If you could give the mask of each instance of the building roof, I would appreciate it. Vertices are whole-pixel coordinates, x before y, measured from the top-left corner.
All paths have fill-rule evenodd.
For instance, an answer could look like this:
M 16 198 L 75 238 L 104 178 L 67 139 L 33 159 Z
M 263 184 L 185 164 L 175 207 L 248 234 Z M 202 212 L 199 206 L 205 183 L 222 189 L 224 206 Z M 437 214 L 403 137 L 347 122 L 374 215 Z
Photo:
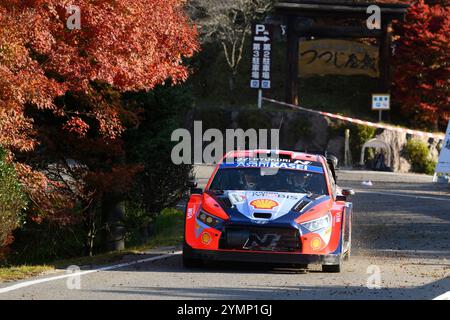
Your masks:
M 414 1 L 410 0 L 280 0 L 276 2 L 287 2 L 307 4 L 315 4 L 332 5 L 336 5 L 343 4 L 351 6 L 366 6 L 371 4 L 394 5 L 399 5 L 403 6 L 405 5 L 409 5 Z
M 276 10 L 286 13 L 298 12 L 304 14 L 334 14 L 357 15 L 367 15 L 367 6 L 375 4 L 381 7 L 383 13 L 395 17 L 399 17 L 405 14 L 412 0 L 373 0 L 375 1 L 365 0 L 360 1 L 352 0 L 278 0 L 274 6 Z

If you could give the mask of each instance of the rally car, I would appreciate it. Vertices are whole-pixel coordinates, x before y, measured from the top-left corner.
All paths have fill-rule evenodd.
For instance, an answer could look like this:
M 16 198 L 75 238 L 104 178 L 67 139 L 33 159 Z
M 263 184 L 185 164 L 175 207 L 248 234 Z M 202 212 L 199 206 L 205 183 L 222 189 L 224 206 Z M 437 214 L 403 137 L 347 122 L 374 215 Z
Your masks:
M 286 265 L 305 266 L 309 264 L 321 264 L 323 272 L 340 272 L 342 261 L 350 256 L 351 238 L 352 203 L 347 201 L 347 197 L 355 193 L 350 189 L 342 189 L 337 186 L 333 160 L 320 155 L 287 151 L 250 150 L 229 152 L 216 167 L 204 190 L 191 186 L 191 194 L 186 208 L 185 221 L 185 233 L 183 251 L 183 263 L 185 267 L 196 267 L 207 261 L 232 261 L 266 263 Z

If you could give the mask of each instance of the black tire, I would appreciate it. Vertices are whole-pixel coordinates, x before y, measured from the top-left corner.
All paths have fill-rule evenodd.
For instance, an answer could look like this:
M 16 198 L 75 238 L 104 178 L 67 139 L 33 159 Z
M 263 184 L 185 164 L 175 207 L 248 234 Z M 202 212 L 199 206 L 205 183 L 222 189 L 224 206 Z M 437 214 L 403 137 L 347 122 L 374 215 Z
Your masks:
M 322 272 L 331 273 L 337 273 L 341 272 L 341 264 L 336 264 L 338 265 L 322 265 Z
M 199 259 L 189 258 L 184 255 L 183 256 L 183 260 L 182 258 L 183 263 L 183 267 L 186 268 L 198 268 L 202 266 L 203 264 L 202 260 Z

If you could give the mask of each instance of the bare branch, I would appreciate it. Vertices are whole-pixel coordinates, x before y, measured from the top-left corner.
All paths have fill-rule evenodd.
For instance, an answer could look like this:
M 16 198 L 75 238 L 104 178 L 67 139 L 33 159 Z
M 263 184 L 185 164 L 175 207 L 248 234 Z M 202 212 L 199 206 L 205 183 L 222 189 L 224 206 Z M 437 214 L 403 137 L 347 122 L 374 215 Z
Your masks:
M 200 36 L 203 43 L 214 42 L 218 42 L 222 44 L 226 61 L 234 75 L 237 70 L 239 65 L 242 60 L 246 39 L 251 32 L 251 26 L 253 22 L 261 21 L 266 14 L 271 10 L 273 4 L 273 0 L 229 0 L 220 2 L 215 0 L 188 0 L 187 7 L 191 17 L 199 27 Z

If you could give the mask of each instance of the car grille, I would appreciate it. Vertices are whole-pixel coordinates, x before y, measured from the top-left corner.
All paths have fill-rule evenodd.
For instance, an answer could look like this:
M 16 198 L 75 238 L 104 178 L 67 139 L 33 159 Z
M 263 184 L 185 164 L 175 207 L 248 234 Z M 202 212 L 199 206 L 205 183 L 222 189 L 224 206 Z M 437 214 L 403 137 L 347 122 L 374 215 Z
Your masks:
M 241 250 L 264 251 L 291 252 L 301 252 L 301 243 L 299 239 L 299 234 L 298 230 L 287 228 L 255 227 L 239 226 L 229 226 L 224 228 L 219 244 L 219 249 L 236 249 Z

